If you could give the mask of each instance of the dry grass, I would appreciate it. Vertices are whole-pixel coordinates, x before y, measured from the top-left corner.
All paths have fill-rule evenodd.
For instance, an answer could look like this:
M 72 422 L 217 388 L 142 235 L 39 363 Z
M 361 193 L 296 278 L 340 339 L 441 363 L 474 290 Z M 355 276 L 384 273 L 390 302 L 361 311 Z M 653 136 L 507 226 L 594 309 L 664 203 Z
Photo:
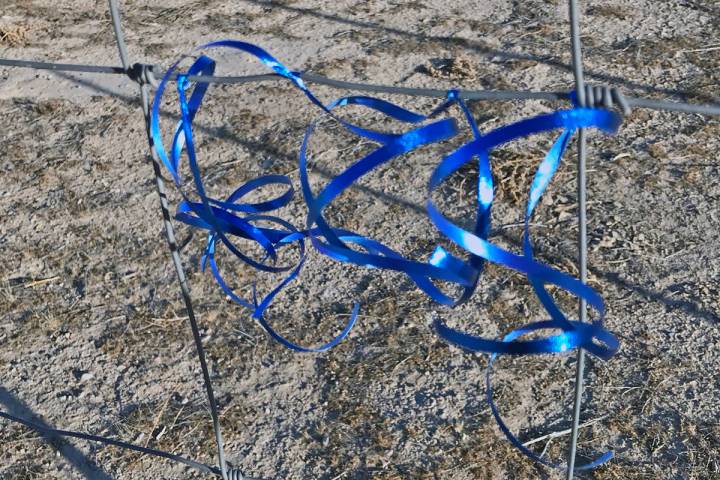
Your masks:
M 424 66 L 424 71 L 429 75 L 436 78 L 441 78 L 455 80 L 472 80 L 476 79 L 478 75 L 477 70 L 473 62 L 469 57 L 460 56 L 455 58 L 443 59 L 430 62 Z
M 29 38 L 29 31 L 25 26 L 12 24 L 6 24 L 4 25 L 0 24 L 0 46 L 19 47 L 27 45 Z

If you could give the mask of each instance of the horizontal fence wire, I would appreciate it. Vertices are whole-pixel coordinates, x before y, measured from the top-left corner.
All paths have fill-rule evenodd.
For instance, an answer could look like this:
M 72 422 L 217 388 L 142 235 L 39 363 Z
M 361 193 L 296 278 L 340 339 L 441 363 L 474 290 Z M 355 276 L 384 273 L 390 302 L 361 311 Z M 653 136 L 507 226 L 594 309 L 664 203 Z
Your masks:
M 300 72 L 299 76 L 306 81 L 339 89 L 434 98 L 445 98 L 448 90 L 438 89 L 403 87 L 353 82 L 334 79 L 308 72 Z M 572 97 L 570 92 L 564 92 L 516 90 L 461 90 L 458 95 L 464 100 L 505 101 L 524 100 L 569 101 Z M 0 58 L 0 66 L 27 68 L 44 70 L 96 74 L 114 74 L 131 76 L 131 72 L 121 67 L 58 63 Z M 628 96 L 624 96 L 629 108 L 638 108 L 716 116 L 720 116 L 720 104 L 697 104 Z M 218 84 L 242 84 L 284 80 L 277 73 L 240 76 L 187 76 L 190 81 Z M 162 78 L 163 72 L 148 64 L 153 71 L 158 70 L 155 75 Z M 178 75 L 173 75 L 171 79 L 176 79 Z M 689 91 L 686 96 L 693 96 Z

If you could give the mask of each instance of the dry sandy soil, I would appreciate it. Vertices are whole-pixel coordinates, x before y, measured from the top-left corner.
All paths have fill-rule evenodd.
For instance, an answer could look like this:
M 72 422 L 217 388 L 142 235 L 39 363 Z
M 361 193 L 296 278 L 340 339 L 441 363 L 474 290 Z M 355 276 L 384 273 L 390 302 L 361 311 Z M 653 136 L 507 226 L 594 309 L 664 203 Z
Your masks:
M 0 68 L 0 409 L 55 426 L 118 438 L 215 463 L 212 432 L 192 340 L 164 243 L 136 87 L 126 78 Z M 294 354 L 275 343 L 198 268 L 204 237 L 179 225 L 183 255 L 203 331 L 230 459 L 248 475 L 268 479 L 481 479 L 560 478 L 558 473 L 535 466 L 511 447 L 496 427 L 483 396 L 486 356 L 467 354 L 440 341 L 429 325 L 435 316 L 466 330 L 494 337 L 544 314 L 524 277 L 491 265 L 471 302 L 451 311 L 430 302 L 401 275 L 349 267 L 312 254 L 302 276 L 277 299 L 267 318 L 290 338 L 310 345 L 337 333 L 355 299 L 363 304 L 358 326 L 339 347 L 320 355 Z M 584 408 L 580 450 L 584 459 L 614 448 L 617 459 L 579 479 L 720 479 L 720 307 L 717 300 L 720 275 L 720 125 L 716 118 L 638 110 L 629 115 L 615 138 L 592 133 L 590 143 L 590 279 L 609 304 L 608 327 L 622 336 L 622 351 L 608 363 L 590 359 Z M 132 59 L 166 66 L 192 46 L 218 37 L 243 39 L 263 45 L 289 66 L 342 79 L 410 86 L 570 90 L 567 10 L 564 1 L 395 1 L 125 0 L 121 2 Z M 583 2 L 583 35 L 588 80 L 616 85 L 628 94 L 716 103 L 720 73 L 720 7 L 716 1 L 603 0 Z M 212 88 L 197 122 L 200 158 L 210 191 L 219 195 L 260 174 L 285 173 L 297 181 L 297 151 L 306 123 L 320 113 L 285 82 Z M 462 139 L 419 150 L 375 171 L 337 201 L 328 214 L 334 224 L 370 235 L 415 258 L 426 258 L 439 238 L 422 213 L 427 177 L 439 158 Z M 104 0 L 0 0 L 0 57 L 119 65 Z M 0 421 L 0 479 L 60 478 L 179 479 L 203 477 L 169 462 L 99 445 L 43 441 L 23 427 Z M 523 442 L 568 428 L 576 357 L 569 355 L 498 360 L 495 397 L 511 428 Z M 491 240 L 519 251 L 521 216 L 532 173 L 553 138 L 540 135 L 495 152 L 493 162 L 498 197 Z M 575 167 L 569 155 L 535 217 L 534 235 L 539 257 L 564 271 L 576 273 Z M 372 148 L 325 120 L 311 148 L 315 186 Z M 561 105 L 534 101 L 470 105 L 484 130 Z M 474 171 L 468 168 L 449 182 L 437 201 L 455 218 L 471 218 Z M 222 267 L 242 293 L 256 275 L 221 250 Z M 264 73 L 256 61 L 221 54 L 219 73 Z M 568 435 L 532 445 L 550 459 L 564 459 Z M 391 100 L 423 112 L 435 105 L 428 99 L 395 97 Z M 303 206 L 298 199 L 280 215 L 302 226 Z M 378 119 L 350 108 L 347 117 L 370 126 Z M 317 87 L 316 94 L 329 102 L 339 92 Z M 561 306 L 571 313 L 575 299 L 559 294 Z M 261 291 L 277 279 L 259 276 Z M 176 113 L 171 91 L 165 107 Z

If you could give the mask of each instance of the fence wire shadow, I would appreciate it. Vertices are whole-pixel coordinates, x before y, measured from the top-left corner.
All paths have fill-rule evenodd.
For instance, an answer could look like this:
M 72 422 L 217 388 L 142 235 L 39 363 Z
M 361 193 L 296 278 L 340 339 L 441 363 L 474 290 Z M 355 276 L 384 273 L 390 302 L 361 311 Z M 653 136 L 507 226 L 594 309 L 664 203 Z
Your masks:
M 273 0 L 242 0 L 246 3 L 267 7 L 275 8 L 291 12 L 364 29 L 374 30 L 399 37 L 411 39 L 419 43 L 434 42 L 443 43 L 477 52 L 485 56 L 497 57 L 504 60 L 528 60 L 547 65 L 568 72 L 572 72 L 572 65 L 550 57 L 544 57 L 531 54 L 511 52 L 490 47 L 480 41 L 448 36 L 436 36 L 413 32 L 371 22 L 346 18 L 330 13 L 325 13 L 319 10 L 289 5 Z M 693 92 L 689 92 L 676 89 L 662 88 L 631 81 L 621 77 L 591 70 L 585 68 L 584 75 L 603 82 L 609 82 L 615 85 L 621 85 L 646 92 L 668 95 L 686 99 L 692 98 L 706 102 L 715 103 L 720 102 L 719 97 Z
M 60 436 L 47 432 L 37 432 L 46 441 L 79 473 L 88 480 L 112 480 L 112 478 L 93 461 L 66 439 Z M 53 428 L 38 415 L 26 404 L 15 396 L 12 392 L 0 385 L 0 404 L 12 415 L 28 419 L 41 426 L 48 429 Z

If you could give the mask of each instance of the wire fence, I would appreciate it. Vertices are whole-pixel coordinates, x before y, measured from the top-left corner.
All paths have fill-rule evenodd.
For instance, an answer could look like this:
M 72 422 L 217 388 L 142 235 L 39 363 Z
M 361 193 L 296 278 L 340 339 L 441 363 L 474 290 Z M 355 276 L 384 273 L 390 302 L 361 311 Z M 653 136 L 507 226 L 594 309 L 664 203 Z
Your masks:
M 217 450 L 218 466 L 208 465 L 182 456 L 101 436 L 52 428 L 0 411 L 0 417 L 21 424 L 42 434 L 73 438 L 110 445 L 178 462 L 203 473 L 215 475 L 226 480 L 252 479 L 242 474 L 240 470 L 229 466 L 226 460 L 217 406 L 194 309 L 181 259 L 169 208 L 160 162 L 156 152 L 150 128 L 151 120 L 151 88 L 157 86 L 157 78 L 165 75 L 156 65 L 132 63 L 125 44 L 120 11 L 116 0 L 108 0 L 110 13 L 121 66 L 109 66 L 44 62 L 40 61 L 0 58 L 0 66 L 68 72 L 126 76 L 135 82 L 138 86 L 152 161 L 155 184 L 159 199 L 167 243 L 193 336 L 210 410 Z M 575 101 L 582 107 L 618 108 L 625 114 L 637 108 L 720 116 L 720 105 L 688 103 L 629 96 L 625 96 L 616 88 L 590 86 L 585 83 L 582 64 L 580 26 L 577 0 L 568 0 L 573 74 L 575 79 L 575 92 L 528 91 L 516 90 L 462 90 L 458 96 L 464 100 L 505 101 L 522 100 Z M 578 143 L 578 175 L 577 179 L 579 234 L 579 276 L 583 284 L 587 282 L 587 200 L 586 135 L 581 128 Z M 420 88 L 413 88 L 342 81 L 307 72 L 295 72 L 305 81 L 338 89 L 435 98 L 447 98 L 447 90 Z M 580 347 L 578 354 L 570 447 L 568 453 L 567 479 L 573 479 L 575 472 L 575 460 L 582 402 L 584 371 L 584 351 Z M 237 84 L 278 81 L 284 78 L 276 74 L 240 76 L 185 76 L 190 81 L 221 84 Z M 579 308 L 580 321 L 587 322 L 587 306 L 581 298 Z M 174 73 L 170 80 L 176 80 L 178 75 Z

